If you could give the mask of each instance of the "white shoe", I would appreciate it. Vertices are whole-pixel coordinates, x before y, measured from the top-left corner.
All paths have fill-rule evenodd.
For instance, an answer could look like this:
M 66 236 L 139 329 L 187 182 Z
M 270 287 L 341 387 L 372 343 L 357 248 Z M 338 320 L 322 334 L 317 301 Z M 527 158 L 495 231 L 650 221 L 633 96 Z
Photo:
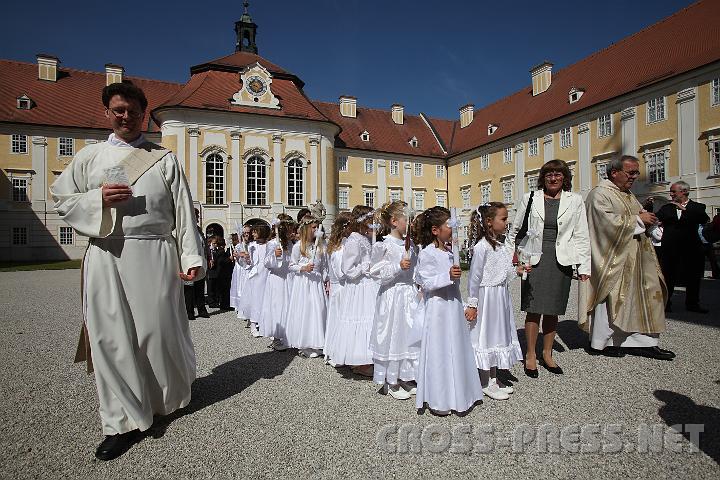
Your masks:
M 401 381 L 400 384 L 410 395 L 416 395 L 417 389 L 417 385 L 410 382 L 407 382 Z
M 438 410 L 430 409 L 430 410 L 434 415 L 439 416 L 446 416 L 450 415 L 451 411 L 442 410 Z
M 513 394 L 514 392 L 514 388 L 510 386 L 502 386 L 498 385 L 499 390 L 502 392 L 509 394 Z
M 259 331 L 258 325 L 255 323 L 251 323 L 251 334 L 254 338 L 258 338 L 263 336 L 262 335 Z
M 313 349 L 308 348 L 304 349 L 300 349 L 299 354 L 305 357 L 310 358 L 315 358 L 319 357 L 319 355 L 317 351 Z
M 495 400 L 505 400 L 509 399 L 509 394 L 504 392 L 500 390 L 500 388 L 494 380 L 495 379 L 491 379 L 487 387 L 482 389 L 483 393 L 489 397 Z
M 270 348 L 271 348 L 277 351 L 283 351 L 288 349 L 289 347 L 285 345 L 278 339 L 274 339 L 270 346 Z
M 385 384 L 383 388 L 383 393 L 388 394 L 395 399 L 400 400 L 405 400 L 411 398 L 411 394 L 399 385 L 392 385 Z

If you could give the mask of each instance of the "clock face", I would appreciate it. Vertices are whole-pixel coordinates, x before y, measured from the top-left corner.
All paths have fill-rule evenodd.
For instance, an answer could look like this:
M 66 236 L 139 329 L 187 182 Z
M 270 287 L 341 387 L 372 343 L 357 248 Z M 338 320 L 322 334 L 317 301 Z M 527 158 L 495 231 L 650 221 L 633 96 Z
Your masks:
M 267 86 L 264 80 L 257 76 L 253 76 L 247 79 L 246 89 L 248 93 L 255 97 L 259 97 L 263 95 L 267 90 Z

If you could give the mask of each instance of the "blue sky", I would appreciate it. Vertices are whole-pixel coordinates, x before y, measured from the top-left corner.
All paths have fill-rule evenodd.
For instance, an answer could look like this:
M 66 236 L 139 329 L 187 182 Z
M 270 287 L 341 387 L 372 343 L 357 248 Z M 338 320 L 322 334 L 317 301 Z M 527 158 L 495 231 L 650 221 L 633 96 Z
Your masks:
M 333 101 L 342 93 L 357 96 L 359 105 L 388 109 L 393 102 L 405 105 L 406 111 L 444 118 L 457 118 L 459 107 L 471 101 L 479 108 L 530 84 L 529 68 L 547 59 L 559 70 L 691 4 L 689 0 L 605 0 L 601 2 L 579 2 L 575 0 L 520 1 L 452 0 L 251 0 L 249 10 L 258 28 L 259 54 L 299 76 L 306 84 L 305 91 L 311 99 Z M 0 25 L 0 58 L 34 62 L 36 52 L 58 55 L 65 67 L 102 71 L 106 62 L 123 65 L 128 75 L 180 82 L 188 80 L 190 66 L 232 53 L 235 41 L 233 27 L 242 14 L 242 1 L 144 1 L 106 2 L 83 0 L 62 2 L 52 1 L 12 1 L 4 6 Z

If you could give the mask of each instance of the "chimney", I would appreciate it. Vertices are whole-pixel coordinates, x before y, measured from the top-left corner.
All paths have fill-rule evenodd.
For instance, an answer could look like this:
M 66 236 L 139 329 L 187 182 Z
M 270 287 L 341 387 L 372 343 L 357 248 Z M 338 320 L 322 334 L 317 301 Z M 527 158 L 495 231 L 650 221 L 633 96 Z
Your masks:
M 532 80 L 533 92 L 533 96 L 539 95 L 547 90 L 551 84 L 551 73 L 553 64 L 547 61 L 546 61 L 530 70 Z
M 392 110 L 392 118 L 395 124 L 403 125 L 404 121 L 404 107 L 401 105 L 397 104 L 393 104 L 391 108 Z
M 41 53 L 36 55 L 39 70 L 38 79 L 55 82 L 57 81 L 57 68 L 60 61 L 57 57 L 50 55 Z
M 468 104 L 460 108 L 460 124 L 461 128 L 465 128 L 472 123 L 474 116 L 474 104 Z
M 352 118 L 356 118 L 356 108 L 357 100 L 355 97 L 343 95 L 339 97 L 340 103 L 340 112 L 342 116 Z
M 122 66 L 108 63 L 109 64 L 105 64 L 106 81 L 106 85 L 109 85 L 113 83 L 122 83 L 124 74 L 124 69 Z

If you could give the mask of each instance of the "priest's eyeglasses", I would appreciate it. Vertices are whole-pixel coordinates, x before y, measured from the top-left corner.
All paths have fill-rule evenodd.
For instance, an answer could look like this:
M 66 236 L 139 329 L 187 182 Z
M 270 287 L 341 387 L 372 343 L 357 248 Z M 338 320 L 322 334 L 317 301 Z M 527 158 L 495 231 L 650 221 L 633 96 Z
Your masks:
M 135 119 L 141 117 L 143 113 L 142 111 L 134 110 L 129 110 L 121 108 L 108 108 L 107 110 L 111 113 L 117 118 L 123 118 L 126 114 L 128 118 Z
M 634 177 L 639 177 L 640 173 L 638 170 L 629 171 L 621 170 L 621 171 L 629 177 L 636 178 Z

